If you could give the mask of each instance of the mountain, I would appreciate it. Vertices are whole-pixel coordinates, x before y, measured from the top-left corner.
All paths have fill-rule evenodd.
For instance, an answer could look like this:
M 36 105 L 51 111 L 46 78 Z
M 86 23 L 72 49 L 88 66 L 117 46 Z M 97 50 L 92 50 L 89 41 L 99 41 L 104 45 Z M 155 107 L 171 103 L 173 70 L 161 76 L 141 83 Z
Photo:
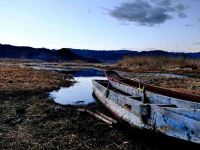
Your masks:
M 200 58 L 200 52 L 196 53 L 190 53 L 170 52 L 159 50 L 147 51 L 137 52 L 139 51 L 121 50 L 100 51 L 94 50 L 85 50 L 77 49 L 65 48 L 57 50 L 52 50 L 44 48 L 43 48 L 22 47 L 9 45 L 4 45 L 0 44 L 0 58 L 5 58 L 26 59 L 34 59 L 46 61 L 69 61 L 80 60 L 86 62 L 99 62 L 110 63 L 114 63 L 122 59 L 126 56 L 161 56 L 168 57 L 166 56 L 173 57 L 179 57 L 196 58 Z
M 97 60 L 88 58 L 87 59 L 79 55 L 78 55 L 72 51 L 70 50 L 72 49 L 65 48 L 58 50 L 52 50 L 44 48 L 39 48 L 25 47 L 21 47 L 9 45 L 4 45 L 0 44 L 0 58 L 6 58 L 25 59 L 34 59 L 46 61 L 69 61 L 80 60 L 88 62 L 98 62 Z
M 80 56 L 87 58 L 95 58 L 99 60 L 100 62 L 104 62 L 113 63 L 118 61 L 122 59 L 127 56 L 152 56 L 159 57 L 157 56 L 172 57 L 177 57 L 194 58 L 200 58 L 200 52 L 196 53 L 192 53 L 174 52 L 169 52 L 160 50 L 146 51 L 142 51 L 142 52 L 126 50 L 110 51 L 103 51 L 91 50 L 87 50 L 73 49 L 73 52 Z
M 117 50 L 103 51 L 91 50 L 87 50 L 73 49 L 73 52 L 78 55 L 84 57 L 88 59 L 90 58 L 94 58 L 101 62 L 113 63 L 118 61 L 122 59 L 126 56 L 132 56 L 138 53 L 139 52 L 124 50 L 119 50 L 115 51 Z

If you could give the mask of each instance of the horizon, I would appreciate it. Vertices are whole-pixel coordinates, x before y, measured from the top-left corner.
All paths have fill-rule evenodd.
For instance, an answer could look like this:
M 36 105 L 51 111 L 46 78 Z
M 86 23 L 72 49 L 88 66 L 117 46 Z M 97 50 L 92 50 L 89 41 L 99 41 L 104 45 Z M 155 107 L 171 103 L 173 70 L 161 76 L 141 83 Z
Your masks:
M 189 1 L 185 0 L 174 1 L 170 0 L 114 0 L 107 1 L 103 0 L 88 0 L 84 1 L 78 0 L 70 1 L 62 0 L 58 2 L 45 0 L 41 1 L 25 0 L 19 0 L 17 3 L 12 0 L 9 1 L 3 0 L 0 3 L 0 15 L 2 23 L 0 25 L 0 43 L 10 45 L 20 46 L 24 45 L 28 47 L 54 49 L 66 48 L 92 50 L 120 50 L 143 51 L 160 50 L 170 52 L 184 52 L 188 53 L 193 52 L 200 52 L 200 12 L 198 11 L 200 4 L 200 0 L 193 0 Z
M 191 52 L 177 51 L 170 51 L 158 49 L 146 50 L 142 50 L 140 51 L 136 50 L 120 49 L 112 50 L 106 49 L 108 50 L 104 49 L 106 50 L 102 49 L 104 50 L 89 49 L 81 49 L 73 48 L 65 47 L 58 49 L 53 49 L 46 47 L 39 47 L 25 46 L 21 45 L 17 46 L 17 45 L 6 44 L 0 43 L 0 45 L 4 45 L 18 47 L 27 47 L 35 49 L 42 49 L 53 50 L 57 51 L 58 50 L 64 49 L 81 50 L 97 51 L 125 51 L 140 52 L 146 52 L 157 51 L 161 51 L 171 53 L 200 53 L 200 51 L 198 52 L 199 51 L 195 52 Z

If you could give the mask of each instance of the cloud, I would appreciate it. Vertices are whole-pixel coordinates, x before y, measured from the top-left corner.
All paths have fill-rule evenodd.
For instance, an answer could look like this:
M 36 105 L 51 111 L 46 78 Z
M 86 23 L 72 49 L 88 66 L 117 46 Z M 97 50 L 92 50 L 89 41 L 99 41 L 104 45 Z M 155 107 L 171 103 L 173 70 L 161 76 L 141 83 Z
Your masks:
M 121 5 L 109 11 L 110 16 L 111 16 L 121 21 L 134 22 L 141 25 L 152 26 L 157 24 L 161 24 L 173 18 L 173 14 L 177 15 L 178 17 L 183 18 L 187 17 L 184 11 L 187 8 L 182 4 L 172 4 L 172 0 L 134 0 L 136 1 L 122 3 Z
M 193 44 L 195 45 L 200 45 L 200 42 L 196 42 L 196 43 Z
M 186 24 L 185 26 L 189 28 L 193 28 L 194 26 L 195 25 Z
M 181 18 L 186 18 L 188 16 L 184 13 L 181 13 L 181 12 L 177 15 Z
M 184 11 L 186 8 L 183 4 L 177 4 L 175 7 L 176 12 L 177 11 L 179 17 L 182 18 L 186 18 L 187 16 Z
M 171 4 L 171 0 L 159 0 L 159 1 L 155 0 L 152 1 L 156 2 L 157 1 L 158 2 L 158 5 L 165 6 L 170 6 Z

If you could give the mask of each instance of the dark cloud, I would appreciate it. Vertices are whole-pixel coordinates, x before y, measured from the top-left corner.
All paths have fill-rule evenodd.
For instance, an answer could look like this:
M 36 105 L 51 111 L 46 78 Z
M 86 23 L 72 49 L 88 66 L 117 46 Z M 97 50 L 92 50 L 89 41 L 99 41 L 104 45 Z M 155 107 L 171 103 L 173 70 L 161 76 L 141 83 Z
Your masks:
M 141 25 L 154 26 L 152 25 L 164 23 L 166 21 L 173 18 L 173 14 L 177 15 L 178 17 L 183 18 L 187 17 L 184 11 L 187 8 L 182 4 L 172 4 L 172 0 L 135 0 L 135 1 L 123 3 L 120 6 L 116 7 L 110 11 L 110 15 L 113 17 L 118 19 L 118 20 L 130 22 L 135 22 Z

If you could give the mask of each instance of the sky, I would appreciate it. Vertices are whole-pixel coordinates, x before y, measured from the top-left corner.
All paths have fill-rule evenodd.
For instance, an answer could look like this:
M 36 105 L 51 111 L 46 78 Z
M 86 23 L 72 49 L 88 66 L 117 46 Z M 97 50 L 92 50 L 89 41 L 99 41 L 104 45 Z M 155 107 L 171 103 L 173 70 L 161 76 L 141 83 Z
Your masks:
M 21 46 L 44 47 L 52 49 L 69 48 L 73 48 L 99 50 L 122 50 L 122 49 L 143 51 L 144 50 L 163 50 L 181 52 L 200 52 L 200 0 L 0 0 L 0 43 Z

